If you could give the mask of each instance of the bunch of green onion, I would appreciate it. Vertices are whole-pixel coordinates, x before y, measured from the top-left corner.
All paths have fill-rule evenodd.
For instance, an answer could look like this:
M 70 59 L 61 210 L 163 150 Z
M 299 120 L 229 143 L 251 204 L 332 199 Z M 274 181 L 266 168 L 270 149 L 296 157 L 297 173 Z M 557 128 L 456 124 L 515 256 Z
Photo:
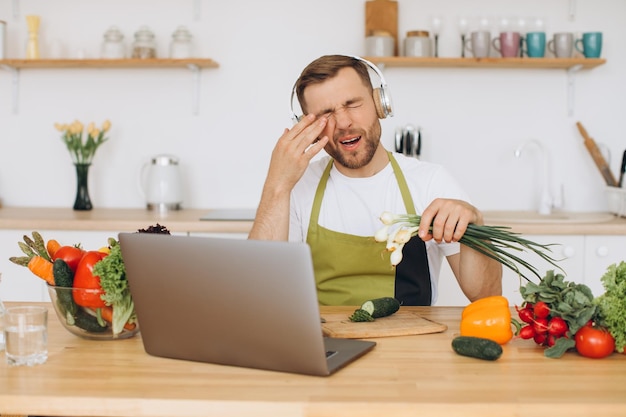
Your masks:
M 541 244 L 525 239 L 519 233 L 511 232 L 509 227 L 502 226 L 478 225 L 469 223 L 465 233 L 461 238 L 459 242 L 499 262 L 504 266 L 512 270 L 527 281 L 531 281 L 520 269 L 518 264 L 531 272 L 541 280 L 541 276 L 536 268 L 516 255 L 513 251 L 521 252 L 525 250 L 531 251 L 560 270 L 563 269 L 556 264 L 556 260 L 549 254 L 551 245 Z M 389 212 L 385 212 L 379 217 L 384 226 L 376 233 L 375 238 L 376 242 L 386 242 L 386 250 L 391 252 L 390 259 L 392 266 L 399 264 L 402 259 L 402 250 L 404 246 L 412 237 L 416 235 L 421 221 L 421 216 L 413 214 L 393 214 Z

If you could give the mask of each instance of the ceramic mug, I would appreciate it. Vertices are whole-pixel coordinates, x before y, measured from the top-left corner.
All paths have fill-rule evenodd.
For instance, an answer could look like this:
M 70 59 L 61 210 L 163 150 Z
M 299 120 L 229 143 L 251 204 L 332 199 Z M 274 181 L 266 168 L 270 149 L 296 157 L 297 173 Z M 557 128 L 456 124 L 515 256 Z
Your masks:
M 587 58 L 599 58 L 601 54 L 603 37 L 602 32 L 586 32 L 588 33 L 583 33 L 582 38 L 575 41 L 575 48 L 580 52 Z
M 542 58 L 545 56 L 546 40 L 546 36 L 545 32 L 528 32 L 523 39 L 523 44 L 525 44 L 525 49 L 523 48 L 522 54 L 527 56 L 531 58 Z
M 492 46 L 504 57 L 515 57 L 519 56 L 520 44 L 520 32 L 502 32 L 498 37 L 494 38 L 492 42 Z
M 573 50 L 574 44 L 574 40 L 573 33 L 569 32 L 562 32 L 560 33 L 556 33 L 553 35 L 553 39 L 548 42 L 548 50 L 554 54 L 558 58 L 568 58 L 572 57 Z
M 490 56 L 491 37 L 491 33 L 488 31 L 475 31 L 471 33 L 469 38 L 466 42 L 465 47 L 468 51 L 472 53 L 475 58 L 482 58 Z

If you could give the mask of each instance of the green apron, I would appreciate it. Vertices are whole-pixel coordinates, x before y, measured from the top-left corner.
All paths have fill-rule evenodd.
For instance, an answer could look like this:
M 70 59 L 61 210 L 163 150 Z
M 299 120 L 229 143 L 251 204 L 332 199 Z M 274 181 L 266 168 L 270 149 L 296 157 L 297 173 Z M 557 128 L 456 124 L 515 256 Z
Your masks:
M 311 248 L 319 303 L 323 305 L 360 305 L 368 299 L 394 295 L 403 305 L 430 305 L 431 299 L 430 279 L 425 244 L 420 238 L 411 239 L 405 246 L 403 255 L 411 261 L 403 260 L 395 269 L 390 265 L 389 253 L 385 251 L 386 243 L 376 242 L 373 237 L 363 237 L 329 230 L 318 224 L 321 205 L 333 162 L 331 158 L 321 177 L 314 199 L 307 235 L 307 242 Z M 405 178 L 392 154 L 387 152 L 408 214 L 415 214 L 415 208 Z

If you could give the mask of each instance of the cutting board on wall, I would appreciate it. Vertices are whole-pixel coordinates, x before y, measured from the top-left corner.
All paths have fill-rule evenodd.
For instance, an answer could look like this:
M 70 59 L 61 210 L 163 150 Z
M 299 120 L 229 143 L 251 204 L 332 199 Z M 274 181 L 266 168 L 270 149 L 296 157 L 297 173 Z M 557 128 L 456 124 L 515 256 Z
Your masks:
M 374 31 L 385 31 L 391 34 L 395 41 L 394 55 L 398 55 L 398 2 L 393 0 L 371 0 L 365 2 L 365 36 L 368 36 L 374 33 Z
M 355 308 L 341 311 L 322 311 L 322 317 L 325 321 L 322 325 L 322 329 L 325 336 L 343 338 L 371 338 L 414 335 L 437 333 L 447 330 L 447 325 L 432 321 L 422 317 L 416 311 L 408 311 L 401 309 L 392 315 L 387 317 L 379 318 L 372 322 L 353 322 L 349 320 L 349 316 L 354 312 Z

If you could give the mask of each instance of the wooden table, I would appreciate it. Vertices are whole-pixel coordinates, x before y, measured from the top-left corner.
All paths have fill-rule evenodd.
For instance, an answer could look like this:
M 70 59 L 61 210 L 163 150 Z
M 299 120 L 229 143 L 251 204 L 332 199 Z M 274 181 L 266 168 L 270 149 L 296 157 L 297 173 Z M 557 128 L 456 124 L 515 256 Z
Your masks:
M 49 327 L 49 358 L 46 364 L 34 367 L 9 368 L 0 353 L 0 415 L 93 416 L 291 416 L 445 416 L 626 416 L 626 355 L 616 354 L 601 360 L 588 359 L 571 352 L 559 359 L 548 359 L 532 341 L 515 340 L 504 346 L 503 356 L 494 363 L 455 355 L 449 346 L 452 339 L 459 331 L 460 307 L 413 307 L 423 316 L 448 325 L 445 333 L 405 337 L 379 338 L 373 351 L 331 377 L 316 377 L 158 358 L 147 355 L 143 350 L 140 337 L 112 342 L 87 341 L 69 334 L 52 314 Z M 354 308 L 344 308 L 347 313 Z

